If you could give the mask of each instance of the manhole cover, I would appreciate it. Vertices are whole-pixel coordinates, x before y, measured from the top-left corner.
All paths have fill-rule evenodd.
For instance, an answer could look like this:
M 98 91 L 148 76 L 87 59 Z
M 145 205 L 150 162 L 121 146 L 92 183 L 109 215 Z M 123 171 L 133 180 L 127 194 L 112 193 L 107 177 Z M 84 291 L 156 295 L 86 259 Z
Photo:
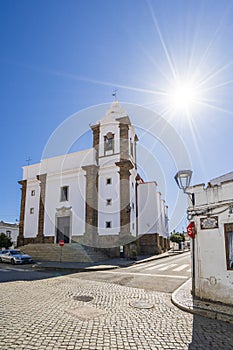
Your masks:
M 94 299 L 92 298 L 94 297 L 85 295 L 81 295 L 79 296 L 74 296 L 73 299 L 79 301 L 88 302 Z
M 148 309 L 153 308 L 154 305 L 152 305 L 154 304 L 146 301 L 132 301 L 131 303 L 130 301 L 130 306 L 135 307 L 133 308 Z

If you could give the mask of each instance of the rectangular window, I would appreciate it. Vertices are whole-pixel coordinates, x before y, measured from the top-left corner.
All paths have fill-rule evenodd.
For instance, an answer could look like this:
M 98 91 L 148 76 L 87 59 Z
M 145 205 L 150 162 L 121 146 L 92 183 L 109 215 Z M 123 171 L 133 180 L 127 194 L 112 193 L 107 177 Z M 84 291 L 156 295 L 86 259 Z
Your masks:
M 110 221 L 106 221 L 106 228 L 111 228 L 112 226 L 112 222 Z
M 31 190 L 31 196 L 35 196 L 35 190 Z
M 68 186 L 65 186 L 61 187 L 61 195 L 60 200 L 61 202 L 66 201 L 68 201 L 69 192 L 69 188 Z
M 112 184 L 112 179 L 111 178 L 107 178 L 106 181 L 107 186 L 108 185 Z
M 226 224 L 224 225 L 225 229 L 225 239 L 226 249 L 226 253 L 227 269 L 232 269 L 233 271 L 233 223 L 231 224 Z
M 112 205 L 112 199 L 106 199 L 106 205 Z
M 6 231 L 6 236 L 9 238 L 11 238 L 11 231 Z
M 30 214 L 34 214 L 34 208 L 30 208 Z

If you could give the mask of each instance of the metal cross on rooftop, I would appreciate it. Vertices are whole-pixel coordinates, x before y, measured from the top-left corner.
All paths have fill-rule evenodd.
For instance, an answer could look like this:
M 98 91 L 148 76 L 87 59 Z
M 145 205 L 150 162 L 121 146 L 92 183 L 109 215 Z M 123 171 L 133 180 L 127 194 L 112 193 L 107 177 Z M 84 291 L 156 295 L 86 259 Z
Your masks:
M 28 166 L 29 164 L 30 166 L 30 162 L 32 159 L 30 157 L 30 155 L 26 161 Z
M 117 91 L 116 87 L 113 91 L 112 96 L 116 97 L 115 98 L 116 101 L 117 99 Z

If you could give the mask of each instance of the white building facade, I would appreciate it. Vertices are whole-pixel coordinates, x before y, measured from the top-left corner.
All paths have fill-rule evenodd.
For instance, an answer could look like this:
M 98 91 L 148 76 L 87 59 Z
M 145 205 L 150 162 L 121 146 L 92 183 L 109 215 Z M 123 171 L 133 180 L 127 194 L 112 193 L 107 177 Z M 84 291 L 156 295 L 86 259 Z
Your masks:
M 118 102 L 114 101 L 102 120 L 91 126 L 93 137 L 93 147 L 87 150 L 42 160 L 40 163 L 23 167 L 23 180 L 18 182 L 22 185 L 21 206 L 18 245 L 20 246 L 29 243 L 58 243 L 62 238 L 67 244 L 76 242 L 94 247 L 109 248 L 123 246 L 140 238 L 143 244 L 143 234 L 152 235 L 155 243 L 154 252 L 159 252 L 167 247 L 168 230 L 167 207 L 157 191 L 156 182 L 145 183 L 137 173 L 136 152 L 136 144 L 138 140 L 135 130 L 129 118 Z M 150 245 L 145 242 L 143 249 Z
M 13 246 L 16 246 L 17 244 L 17 240 L 19 232 L 19 225 L 16 223 L 9 223 L 2 221 L 0 221 L 0 233 L 3 233 L 12 240 L 13 244 Z
M 189 216 L 194 223 L 196 228 L 194 257 L 194 281 L 195 295 L 202 298 L 233 305 L 233 172 L 210 181 L 206 188 L 203 184 L 194 186 L 189 188 L 189 192 L 194 193 L 195 203 L 194 207 L 190 204 L 188 210 Z

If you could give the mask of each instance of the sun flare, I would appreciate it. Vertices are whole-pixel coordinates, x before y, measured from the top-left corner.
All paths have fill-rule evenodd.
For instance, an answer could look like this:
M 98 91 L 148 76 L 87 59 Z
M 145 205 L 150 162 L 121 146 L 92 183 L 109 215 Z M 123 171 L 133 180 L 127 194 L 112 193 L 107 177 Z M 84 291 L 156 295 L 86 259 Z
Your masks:
M 186 81 L 180 81 L 173 84 L 168 92 L 168 100 L 171 109 L 181 111 L 188 111 L 193 110 L 193 109 L 198 101 L 199 96 L 197 87 L 194 83 Z

